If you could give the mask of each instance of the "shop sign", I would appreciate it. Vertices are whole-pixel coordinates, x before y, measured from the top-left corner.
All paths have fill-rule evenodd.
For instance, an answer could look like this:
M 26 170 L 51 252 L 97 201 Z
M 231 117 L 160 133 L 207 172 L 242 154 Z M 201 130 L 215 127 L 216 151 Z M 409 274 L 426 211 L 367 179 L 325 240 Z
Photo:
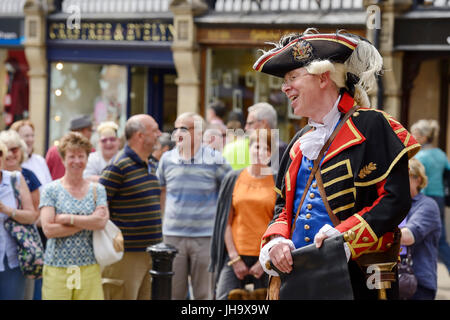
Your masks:
M 2 18 L 0 21 L 0 45 L 14 46 L 18 46 L 23 45 L 25 39 L 23 29 L 24 31 L 23 18 L 18 19 L 8 18 Z
M 394 42 L 394 47 L 396 50 L 415 51 L 450 51 L 450 20 L 447 12 L 441 11 L 443 12 L 436 13 L 433 18 L 422 17 L 416 18 L 411 18 L 407 16 L 396 19 L 395 23 Z
M 259 29 L 251 28 L 247 29 L 241 28 L 213 28 L 215 29 L 207 28 L 200 28 L 197 32 L 197 39 L 199 43 L 208 44 L 231 44 L 254 45 L 263 45 L 268 42 L 278 42 L 283 35 L 302 32 L 300 29 Z M 348 31 L 364 36 L 365 29 Z M 332 33 L 336 30 L 328 29 L 323 29 L 323 32 L 328 32 Z
M 70 28 L 66 22 L 50 22 L 48 28 L 48 40 L 77 40 L 100 41 L 115 41 L 119 42 L 128 41 L 157 42 L 169 42 L 173 41 L 173 34 L 174 32 L 173 25 L 168 23 L 152 22 L 81 22 L 78 28 Z

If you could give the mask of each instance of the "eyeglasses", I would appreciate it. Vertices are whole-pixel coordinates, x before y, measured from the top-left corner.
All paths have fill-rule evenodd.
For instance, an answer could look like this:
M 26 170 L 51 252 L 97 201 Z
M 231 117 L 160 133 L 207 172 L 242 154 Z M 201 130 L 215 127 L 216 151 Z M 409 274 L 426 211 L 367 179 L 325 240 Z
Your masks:
M 179 130 L 183 132 L 186 132 L 194 128 L 195 127 L 188 127 L 190 128 L 182 126 L 180 127 L 175 127 L 173 130 L 173 132 L 177 132 L 175 131 Z
M 307 76 L 314 76 L 314 74 L 307 73 L 303 74 L 298 74 L 294 73 L 285 78 L 282 84 L 282 86 L 290 86 L 296 79 Z
M 112 143 L 116 141 L 118 139 L 115 137 L 106 137 L 108 138 L 104 138 L 100 139 L 100 142 L 103 143 L 111 142 Z

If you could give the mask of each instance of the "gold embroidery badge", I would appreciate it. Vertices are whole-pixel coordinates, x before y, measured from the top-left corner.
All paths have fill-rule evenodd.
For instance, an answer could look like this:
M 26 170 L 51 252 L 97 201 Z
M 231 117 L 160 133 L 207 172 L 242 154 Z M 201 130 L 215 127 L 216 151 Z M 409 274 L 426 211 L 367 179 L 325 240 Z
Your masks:
M 360 179 L 362 179 L 364 178 L 377 168 L 376 164 L 372 162 L 369 163 L 369 164 L 363 167 L 360 171 L 358 175 Z
M 308 42 L 304 41 L 300 41 L 296 43 L 292 49 L 292 53 L 294 57 L 295 60 L 300 61 L 307 59 L 311 56 L 312 52 L 312 47 Z

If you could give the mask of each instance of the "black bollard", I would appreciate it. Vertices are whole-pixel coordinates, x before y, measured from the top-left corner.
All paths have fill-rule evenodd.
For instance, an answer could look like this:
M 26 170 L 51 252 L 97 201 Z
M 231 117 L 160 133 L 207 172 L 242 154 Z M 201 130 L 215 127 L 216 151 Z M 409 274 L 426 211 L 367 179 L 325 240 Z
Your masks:
M 152 270 L 149 271 L 152 277 L 152 283 L 151 294 L 152 300 L 171 300 L 171 285 L 172 277 L 174 273 L 172 270 L 172 263 L 175 256 L 179 251 L 174 247 L 161 242 L 155 245 L 149 246 L 146 251 L 151 254 L 152 262 Z

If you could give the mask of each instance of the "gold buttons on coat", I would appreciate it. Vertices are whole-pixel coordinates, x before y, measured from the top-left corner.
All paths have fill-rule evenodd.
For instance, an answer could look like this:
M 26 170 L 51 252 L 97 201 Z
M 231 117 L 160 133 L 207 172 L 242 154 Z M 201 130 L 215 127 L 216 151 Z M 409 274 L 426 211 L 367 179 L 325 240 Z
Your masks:
M 317 188 L 317 184 L 315 181 L 312 185 L 313 188 Z
M 350 242 L 354 240 L 356 238 L 356 234 L 352 230 L 348 230 L 348 231 L 344 233 L 344 239 L 346 242 Z
M 308 210 L 311 210 L 312 208 L 312 204 L 308 204 L 307 207 Z
M 312 199 L 316 196 L 315 195 L 314 193 L 310 193 L 309 197 Z
M 306 216 L 306 219 L 310 219 L 311 218 L 311 214 L 307 213 L 309 214 L 306 214 L 305 218 Z
M 362 240 L 364 242 L 368 242 L 369 240 L 369 238 L 367 237 L 363 237 Z
M 353 117 L 355 117 L 359 116 L 359 112 L 357 111 L 353 113 Z
M 308 237 L 306 237 L 304 238 L 305 242 L 310 242 L 310 238 Z
M 308 170 L 310 170 L 311 172 L 312 168 L 311 165 L 310 167 L 309 165 Z
M 304 229 L 307 230 L 311 229 L 310 228 L 310 226 L 308 225 L 304 225 Z

